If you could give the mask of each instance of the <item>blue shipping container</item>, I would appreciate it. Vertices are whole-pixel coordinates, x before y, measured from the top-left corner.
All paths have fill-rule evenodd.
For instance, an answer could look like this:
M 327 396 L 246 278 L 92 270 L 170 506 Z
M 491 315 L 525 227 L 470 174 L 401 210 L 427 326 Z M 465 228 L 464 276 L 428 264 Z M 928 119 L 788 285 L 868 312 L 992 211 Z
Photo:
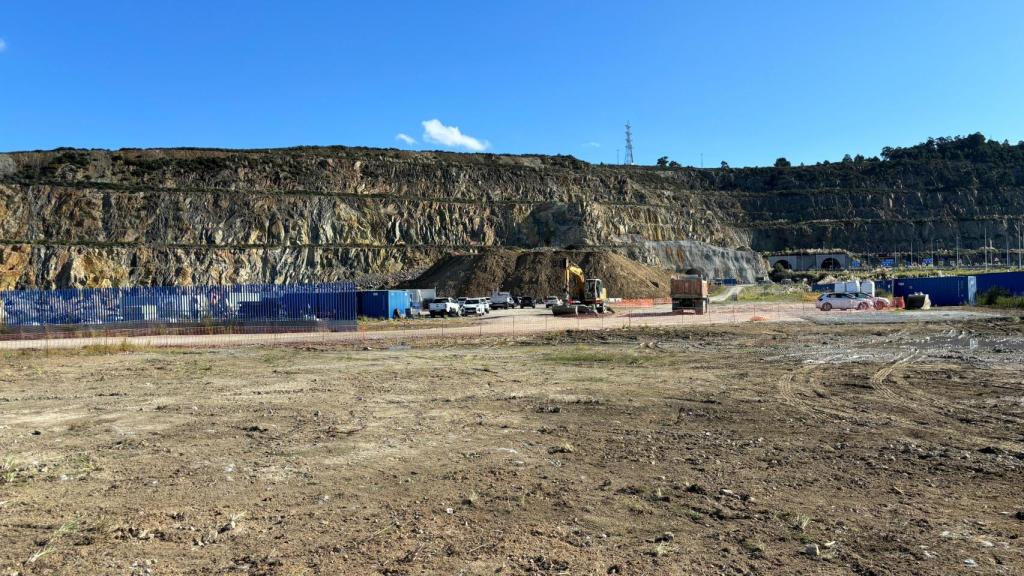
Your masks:
M 410 301 L 408 292 L 398 290 L 381 290 L 377 291 L 358 291 L 358 315 L 366 317 L 388 319 L 407 316 L 410 306 Z
M 978 294 L 982 294 L 995 287 L 1000 287 L 1010 292 L 1015 296 L 1024 296 L 1024 272 L 1007 272 L 1005 273 L 999 273 L 983 274 L 977 275 L 977 290 Z
M 949 277 L 910 278 L 893 280 L 893 295 L 904 297 L 916 293 L 923 293 L 928 295 L 933 306 L 952 306 L 974 304 L 976 299 L 976 278 L 972 276 L 953 276 Z

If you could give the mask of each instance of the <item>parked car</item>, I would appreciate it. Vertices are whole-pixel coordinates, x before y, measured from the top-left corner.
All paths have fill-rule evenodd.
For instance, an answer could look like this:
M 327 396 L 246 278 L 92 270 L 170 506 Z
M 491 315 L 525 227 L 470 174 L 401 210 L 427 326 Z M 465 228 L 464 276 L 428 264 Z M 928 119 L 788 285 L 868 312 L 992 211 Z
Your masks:
M 429 307 L 430 317 L 444 316 L 462 316 L 462 308 L 456 299 L 449 298 L 436 298 L 430 302 Z
M 556 296 L 549 296 L 545 298 L 544 303 L 546 308 L 550 308 L 554 306 L 559 306 L 563 304 L 562 299 Z
M 499 292 L 501 291 L 492 293 L 490 300 L 492 309 L 506 309 L 515 307 L 515 300 L 509 292 Z
M 481 298 L 467 298 L 463 306 L 463 315 L 474 315 L 481 316 L 486 314 L 486 308 L 485 299 Z
M 889 299 L 879 296 L 872 296 L 867 293 L 859 292 L 854 295 L 861 298 L 869 299 L 875 309 L 880 310 L 890 307 L 891 303 Z
M 529 296 L 524 296 L 519 298 L 519 308 L 536 308 L 536 303 L 533 297 Z
M 861 297 L 856 294 L 846 293 L 825 293 L 820 296 L 816 303 L 816 308 L 823 311 L 828 311 L 833 309 L 844 310 L 854 309 L 861 310 L 866 310 L 872 308 L 875 303 L 869 298 Z

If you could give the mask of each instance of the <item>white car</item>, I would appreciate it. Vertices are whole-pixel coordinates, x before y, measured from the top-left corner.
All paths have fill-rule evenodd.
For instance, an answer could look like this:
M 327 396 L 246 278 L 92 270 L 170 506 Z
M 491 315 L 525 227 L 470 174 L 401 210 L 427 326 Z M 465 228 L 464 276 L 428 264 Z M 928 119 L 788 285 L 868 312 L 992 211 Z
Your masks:
M 858 294 L 844 293 L 827 293 L 821 295 L 816 303 L 816 308 L 822 311 L 829 311 L 834 309 L 841 310 L 848 310 L 852 309 L 861 310 L 868 310 L 874 306 L 873 300 L 869 297 L 862 297 Z
M 858 292 L 853 294 L 860 298 L 864 298 L 870 301 L 876 310 L 881 310 L 890 307 L 891 303 L 889 299 L 879 296 L 871 296 L 869 293 Z
M 563 304 L 561 298 L 554 296 L 549 296 L 545 298 L 544 303 L 546 308 L 550 308 L 554 306 L 559 306 Z
M 484 298 L 467 298 L 463 305 L 463 313 L 466 315 L 473 315 L 482 316 L 486 314 L 487 306 Z
M 429 307 L 430 317 L 442 316 L 462 316 L 462 309 L 457 300 L 450 298 L 436 298 L 430 302 Z

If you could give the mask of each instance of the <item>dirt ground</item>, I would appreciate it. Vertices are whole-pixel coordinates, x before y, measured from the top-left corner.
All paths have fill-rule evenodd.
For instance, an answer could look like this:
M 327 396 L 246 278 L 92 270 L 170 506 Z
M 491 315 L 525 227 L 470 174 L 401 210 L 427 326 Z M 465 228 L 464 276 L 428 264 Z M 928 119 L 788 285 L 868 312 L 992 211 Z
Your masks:
M 182 350 L 0 351 L 0 574 L 326 574 L 1024 574 L 1024 328 L 1018 318 L 926 324 L 825 326 L 804 322 L 560 333 L 363 350 L 361 345 Z

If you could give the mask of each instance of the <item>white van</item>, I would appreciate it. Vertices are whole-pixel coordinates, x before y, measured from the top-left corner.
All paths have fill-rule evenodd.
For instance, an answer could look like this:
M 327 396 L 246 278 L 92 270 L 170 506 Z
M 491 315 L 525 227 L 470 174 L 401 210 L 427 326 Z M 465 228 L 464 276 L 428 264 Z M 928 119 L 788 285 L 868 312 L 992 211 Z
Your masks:
M 516 307 L 514 301 L 510 292 L 505 292 L 497 291 L 492 293 L 490 300 L 492 310 L 493 309 L 507 309 Z

